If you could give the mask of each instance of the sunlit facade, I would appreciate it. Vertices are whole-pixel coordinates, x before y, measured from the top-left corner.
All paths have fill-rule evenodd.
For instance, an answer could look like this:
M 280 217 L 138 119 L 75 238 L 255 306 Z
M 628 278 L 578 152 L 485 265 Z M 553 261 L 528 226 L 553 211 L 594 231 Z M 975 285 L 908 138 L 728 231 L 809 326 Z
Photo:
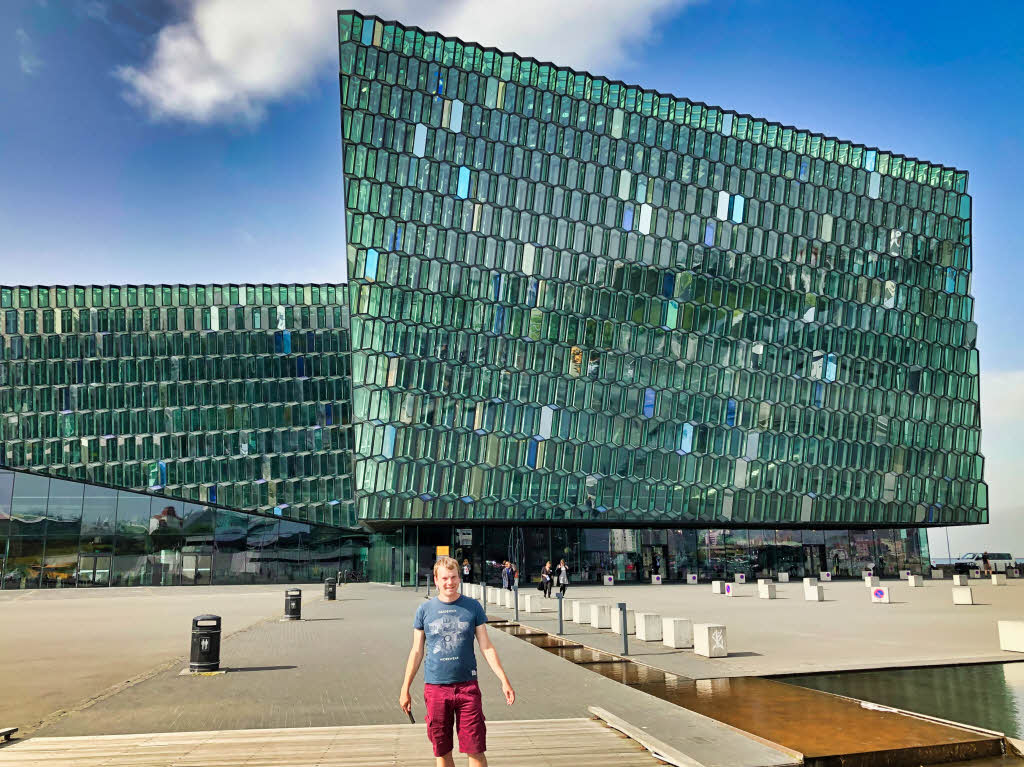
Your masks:
M 971 207 L 966 173 L 353 13 L 339 13 L 340 71 L 353 361 L 354 479 L 358 519 L 382 530 L 439 523 L 453 546 L 461 529 L 538 525 L 560 535 L 588 527 L 742 530 L 746 552 L 764 529 L 845 530 L 906 528 L 988 521 L 980 441 L 977 336 L 970 293 Z

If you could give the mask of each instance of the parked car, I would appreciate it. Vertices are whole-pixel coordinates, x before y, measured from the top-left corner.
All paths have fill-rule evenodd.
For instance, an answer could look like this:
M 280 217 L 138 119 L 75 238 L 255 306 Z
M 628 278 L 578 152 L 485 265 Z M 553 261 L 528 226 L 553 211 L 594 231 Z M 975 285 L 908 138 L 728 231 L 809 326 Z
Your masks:
M 967 553 L 954 562 L 953 568 L 955 573 L 966 573 L 975 569 L 985 570 L 982 563 L 984 553 Z M 1015 567 L 1014 560 L 1010 553 L 1000 552 L 989 552 L 987 555 L 990 567 L 993 572 L 1005 572 L 1007 568 Z

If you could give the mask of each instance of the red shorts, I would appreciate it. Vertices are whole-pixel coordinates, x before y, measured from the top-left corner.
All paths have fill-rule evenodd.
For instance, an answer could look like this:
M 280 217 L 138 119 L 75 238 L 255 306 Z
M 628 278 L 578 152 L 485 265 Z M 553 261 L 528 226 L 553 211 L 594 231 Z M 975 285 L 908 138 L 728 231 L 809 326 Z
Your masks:
M 424 684 L 424 698 L 426 710 L 425 720 L 428 735 L 436 757 L 444 756 L 453 750 L 453 724 L 457 729 L 460 752 L 470 754 L 483 753 L 486 749 L 486 729 L 480 689 L 476 681 L 440 685 Z

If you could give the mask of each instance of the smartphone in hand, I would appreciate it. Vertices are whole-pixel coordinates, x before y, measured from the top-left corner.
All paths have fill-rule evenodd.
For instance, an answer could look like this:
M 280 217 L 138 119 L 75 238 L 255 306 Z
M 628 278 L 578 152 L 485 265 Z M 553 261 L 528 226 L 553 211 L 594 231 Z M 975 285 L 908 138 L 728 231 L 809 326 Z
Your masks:
M 415 724 L 415 722 L 411 709 L 407 712 L 406 712 L 408 717 L 411 724 Z

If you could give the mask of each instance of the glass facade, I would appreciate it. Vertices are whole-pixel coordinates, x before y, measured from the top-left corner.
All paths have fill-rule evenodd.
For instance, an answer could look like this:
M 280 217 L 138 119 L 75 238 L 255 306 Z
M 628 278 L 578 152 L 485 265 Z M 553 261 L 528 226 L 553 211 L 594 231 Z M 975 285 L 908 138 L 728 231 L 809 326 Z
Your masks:
M 193 585 L 298 582 L 319 581 L 342 570 L 363 574 L 367 566 L 367 537 L 331 527 L 242 512 L 218 507 L 0 468 L 0 589 L 76 586 Z
M 445 546 L 458 561 L 469 560 L 473 581 L 497 585 L 501 582 L 500 567 L 504 559 L 517 563 L 521 584 L 538 583 L 543 563 L 564 558 L 571 571 L 571 583 L 600 583 L 602 574 L 612 574 L 619 583 L 647 583 L 655 566 L 666 582 L 684 582 L 688 574 L 696 574 L 700 580 L 729 579 L 741 572 L 750 579 L 788 573 L 792 578 L 813 577 L 828 569 L 837 578 L 859 578 L 862 570 L 871 569 L 893 578 L 903 569 L 923 575 L 931 564 L 925 528 L 857 530 L 709 528 L 608 528 L 543 526 L 515 527 L 492 525 L 469 527 L 434 525 L 407 526 L 395 532 L 374 534 L 368 571 L 372 579 L 412 585 L 417 571 L 421 579 L 430 572 L 438 546 Z
M 564 554 L 578 579 L 643 579 L 656 564 L 666 578 L 768 572 L 857 574 L 868 566 L 918 570 L 927 563 L 926 526 L 987 523 L 988 499 L 982 472 L 968 173 L 357 14 L 338 14 L 348 283 L 339 284 L 0 287 L 0 467 L 0 509 L 3 585 L 248 582 L 303 579 L 362 561 L 377 579 L 411 582 L 442 546 L 473 563 L 475 579 L 496 580 L 500 560 L 513 559 L 527 578 Z
M 352 525 L 350 355 L 343 287 L 328 285 L 132 285 L 126 286 L 0 287 L 0 465 L 136 490 L 156 490 L 165 494 L 247 510 L 275 511 L 287 519 L 339 526 Z
M 704 550 L 708 567 L 740 565 L 733 552 L 761 546 L 759 528 L 801 524 L 811 528 L 985 523 L 988 506 L 980 439 L 977 335 L 971 294 L 971 206 L 966 173 L 349 12 L 338 14 L 351 325 L 356 516 L 367 523 L 440 520 L 584 522 L 611 526 L 680 525 L 726 528 Z M 822 561 L 850 568 L 854 557 L 826 535 L 809 545 L 797 533 L 772 549 L 794 564 L 810 556 L 806 546 L 823 547 Z

